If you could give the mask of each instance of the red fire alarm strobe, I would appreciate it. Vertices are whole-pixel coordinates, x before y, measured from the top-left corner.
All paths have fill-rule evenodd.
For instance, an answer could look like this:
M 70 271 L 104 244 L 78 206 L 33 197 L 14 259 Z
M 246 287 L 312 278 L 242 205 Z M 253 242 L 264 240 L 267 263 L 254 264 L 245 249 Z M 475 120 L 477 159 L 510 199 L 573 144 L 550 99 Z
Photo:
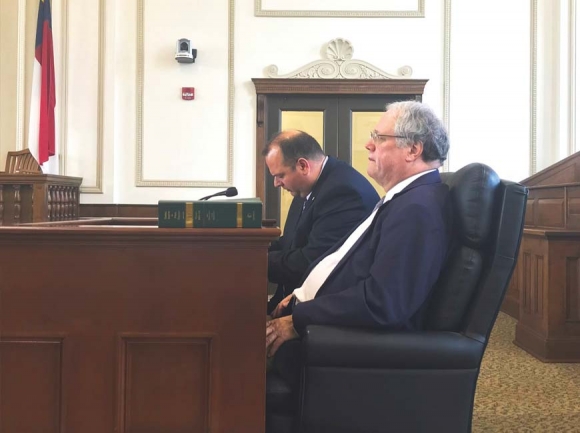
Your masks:
M 182 87 L 182 99 L 185 100 L 194 100 L 195 95 L 195 91 L 194 87 Z

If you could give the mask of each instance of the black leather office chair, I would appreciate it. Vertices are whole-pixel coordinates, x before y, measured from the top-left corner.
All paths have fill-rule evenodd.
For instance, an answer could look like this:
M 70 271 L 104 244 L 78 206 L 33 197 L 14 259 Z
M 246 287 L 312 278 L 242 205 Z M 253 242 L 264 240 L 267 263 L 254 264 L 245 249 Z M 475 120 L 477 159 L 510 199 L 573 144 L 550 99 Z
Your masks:
M 493 170 L 482 164 L 471 164 L 454 173 L 443 173 L 443 181 L 449 185 L 453 201 L 456 244 L 432 294 L 424 330 L 417 332 L 402 332 L 326 326 L 309 326 L 300 345 L 302 369 L 299 392 L 293 395 L 286 382 L 274 373 L 267 373 L 267 433 L 298 432 L 302 433 L 467 432 L 471 430 L 474 395 L 482 358 L 516 261 L 523 229 L 527 189 L 519 184 L 501 180 Z

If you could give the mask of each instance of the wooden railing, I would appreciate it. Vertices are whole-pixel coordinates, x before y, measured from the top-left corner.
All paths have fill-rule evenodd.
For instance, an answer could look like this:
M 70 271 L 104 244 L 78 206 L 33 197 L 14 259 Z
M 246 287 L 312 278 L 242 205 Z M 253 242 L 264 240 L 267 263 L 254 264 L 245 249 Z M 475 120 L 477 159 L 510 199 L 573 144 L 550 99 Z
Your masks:
M 26 223 L 58 221 L 74 220 L 79 218 L 80 186 L 83 178 L 42 174 L 12 174 L 0 173 L 0 225 L 15 225 Z

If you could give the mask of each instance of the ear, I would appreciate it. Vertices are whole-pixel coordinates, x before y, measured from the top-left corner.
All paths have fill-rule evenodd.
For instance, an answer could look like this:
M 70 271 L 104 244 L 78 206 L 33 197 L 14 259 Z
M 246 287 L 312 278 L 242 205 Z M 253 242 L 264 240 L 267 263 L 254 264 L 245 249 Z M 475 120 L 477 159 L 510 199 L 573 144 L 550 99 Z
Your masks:
M 310 168 L 310 166 L 308 160 L 304 158 L 299 158 L 296 164 L 296 169 L 302 173 L 308 173 Z
M 421 142 L 416 142 L 408 146 L 408 151 L 406 157 L 406 161 L 410 162 L 414 161 L 420 158 L 423 152 L 423 143 Z

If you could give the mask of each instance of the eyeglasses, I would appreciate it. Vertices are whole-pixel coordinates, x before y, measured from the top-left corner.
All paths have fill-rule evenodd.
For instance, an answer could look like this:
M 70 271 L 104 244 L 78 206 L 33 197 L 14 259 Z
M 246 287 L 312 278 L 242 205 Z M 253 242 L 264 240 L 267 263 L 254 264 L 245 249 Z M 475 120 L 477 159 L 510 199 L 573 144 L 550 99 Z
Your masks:
M 381 141 L 381 139 L 384 139 L 389 137 L 394 138 L 407 138 L 403 136 L 402 136 L 387 134 L 379 134 L 374 131 L 371 131 L 370 134 L 370 138 L 374 141 L 372 142 L 377 143 Z

